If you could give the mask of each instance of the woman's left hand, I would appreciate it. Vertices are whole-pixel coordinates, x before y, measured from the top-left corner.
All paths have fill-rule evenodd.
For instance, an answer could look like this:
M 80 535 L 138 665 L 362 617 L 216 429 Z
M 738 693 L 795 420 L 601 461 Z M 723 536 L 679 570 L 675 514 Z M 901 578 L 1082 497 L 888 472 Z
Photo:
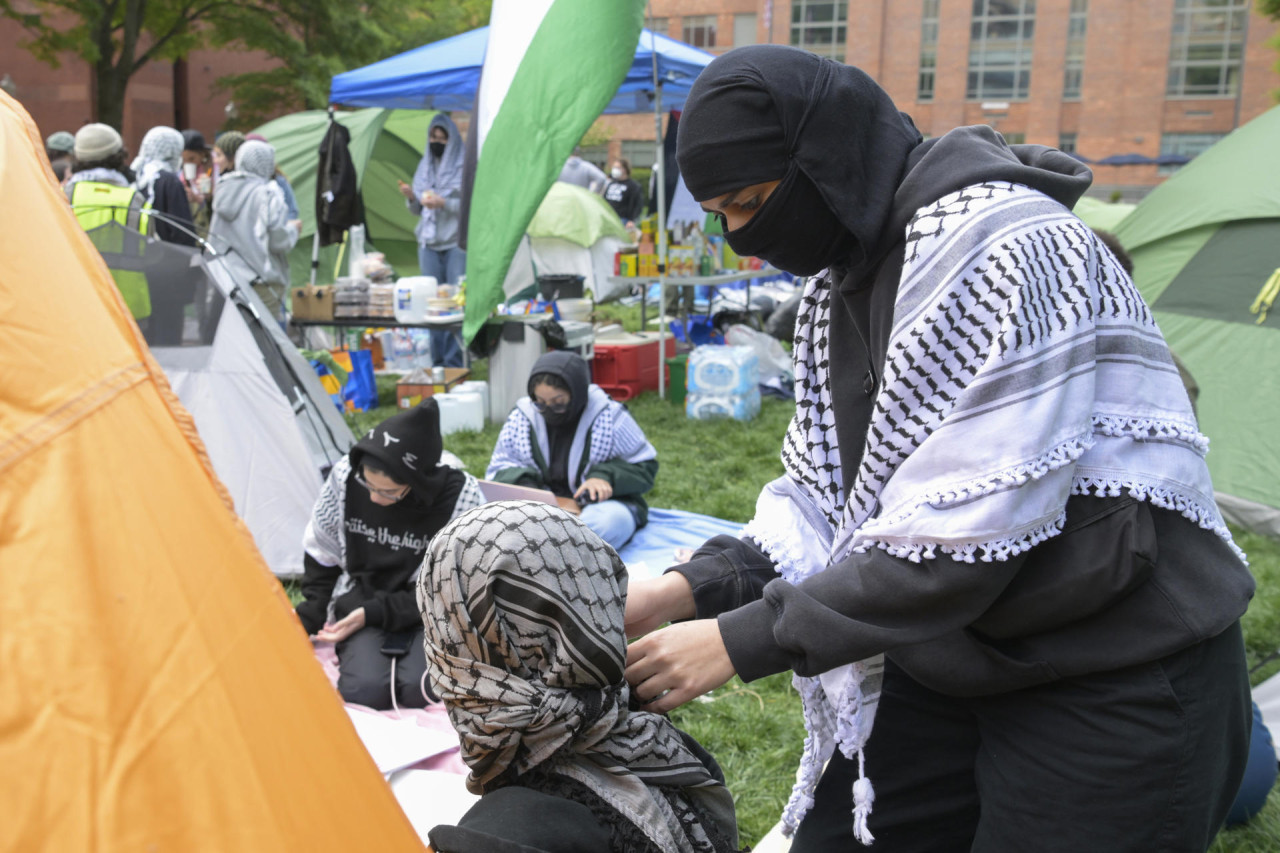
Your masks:
M 736 673 L 723 642 L 716 619 L 703 619 L 674 624 L 644 636 L 629 646 L 625 676 L 637 698 L 647 703 L 642 710 L 665 713 L 724 684 Z
M 366 619 L 364 607 L 360 607 L 354 610 L 344 618 L 335 623 L 324 626 L 315 635 L 317 639 L 326 642 L 338 643 L 365 627 Z
M 585 492 L 593 503 L 608 500 L 613 494 L 612 484 L 602 478 L 592 477 L 585 480 L 574 493 L 575 499 Z

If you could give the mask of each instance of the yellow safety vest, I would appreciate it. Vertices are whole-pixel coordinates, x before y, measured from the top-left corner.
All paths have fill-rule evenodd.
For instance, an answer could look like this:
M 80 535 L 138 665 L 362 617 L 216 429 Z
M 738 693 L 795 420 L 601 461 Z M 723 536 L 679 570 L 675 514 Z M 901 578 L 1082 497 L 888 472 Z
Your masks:
M 124 268 L 140 262 L 145 250 L 145 236 L 150 228 L 149 204 L 138 190 L 103 182 L 85 180 L 74 183 L 68 189 L 68 197 L 76 217 L 106 260 L 119 290 L 133 317 L 138 321 L 151 315 L 151 304 L 145 271 Z M 129 231 L 102 227 L 113 222 L 119 223 Z

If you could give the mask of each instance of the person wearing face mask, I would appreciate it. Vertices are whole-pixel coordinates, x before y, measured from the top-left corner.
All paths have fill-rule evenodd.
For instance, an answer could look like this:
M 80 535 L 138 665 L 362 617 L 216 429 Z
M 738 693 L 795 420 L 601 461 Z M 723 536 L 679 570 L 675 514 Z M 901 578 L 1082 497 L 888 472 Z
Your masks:
M 579 355 L 566 351 L 552 351 L 541 356 L 533 365 L 528 383 L 528 396 L 519 400 L 501 430 L 485 475 L 489 480 L 550 490 L 563 510 L 580 516 L 585 524 L 615 549 L 621 548 L 647 520 L 648 508 L 643 495 L 652 489 L 658 469 L 657 453 L 624 405 L 611 399 L 600 387 L 591 383 L 589 366 Z
M 1104 845 L 1108 851 L 1205 851 L 1225 817 L 1245 767 L 1250 724 L 1249 687 L 1239 623 L 1255 585 L 1217 508 L 1196 422 L 1172 359 L 1148 308 L 1119 263 L 1070 211 L 1092 178 L 1084 165 L 1044 145 L 1009 145 L 988 126 L 962 127 L 926 142 L 880 87 L 860 70 L 784 46 L 749 46 L 714 59 L 693 85 L 679 128 L 678 160 L 690 193 L 722 221 L 729 246 L 808 279 L 795 330 L 796 414 L 781 448 L 785 474 L 761 491 L 755 516 L 738 537 L 716 537 L 659 579 L 634 583 L 627 604 L 629 682 L 648 710 L 667 711 L 739 675 L 745 680 L 793 669 L 809 734 L 783 823 L 799 851 L 848 851 L 855 839 L 880 851 L 1071 851 Z
M 624 158 L 620 158 L 613 163 L 610 173 L 610 179 L 605 185 L 602 195 L 626 225 L 631 226 L 640 216 L 643 201 L 641 189 L 638 183 L 631 178 L 630 162 Z
M 428 148 L 421 159 L 410 185 L 400 180 L 399 188 L 411 212 L 420 217 L 414 233 L 417 239 L 421 275 L 434 277 L 440 284 L 457 284 L 466 272 L 466 253 L 459 245 L 464 146 L 456 124 L 445 113 L 438 113 L 429 121 Z M 430 329 L 430 348 L 433 364 L 438 366 L 462 367 L 464 358 L 458 335 L 448 329 Z
M 430 697 L 426 690 L 422 624 L 414 592 L 423 557 L 433 536 L 453 519 L 484 502 L 477 483 L 456 457 L 443 450 L 438 404 L 429 398 L 417 407 L 392 416 L 375 427 L 333 466 L 323 486 L 304 536 L 304 574 L 296 613 L 307 633 L 319 641 L 335 643 L 339 664 L 338 689 L 344 700 L 381 710 L 396 706 L 423 707 Z M 396 659 L 382 651 L 392 635 L 405 635 L 404 655 Z

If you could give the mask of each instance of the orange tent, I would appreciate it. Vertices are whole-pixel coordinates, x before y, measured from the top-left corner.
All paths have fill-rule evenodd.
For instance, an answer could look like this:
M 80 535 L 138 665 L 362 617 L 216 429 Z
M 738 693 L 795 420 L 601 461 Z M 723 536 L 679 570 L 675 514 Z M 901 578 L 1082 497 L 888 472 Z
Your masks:
M 0 372 L 0 772 L 0 850 L 421 850 L 423 846 L 353 731 L 278 583 L 265 566 L 214 473 L 189 416 L 182 410 L 124 306 L 106 267 L 72 215 L 52 176 L 36 126 L 17 102 L 0 92 L 0 309 L 4 368 Z

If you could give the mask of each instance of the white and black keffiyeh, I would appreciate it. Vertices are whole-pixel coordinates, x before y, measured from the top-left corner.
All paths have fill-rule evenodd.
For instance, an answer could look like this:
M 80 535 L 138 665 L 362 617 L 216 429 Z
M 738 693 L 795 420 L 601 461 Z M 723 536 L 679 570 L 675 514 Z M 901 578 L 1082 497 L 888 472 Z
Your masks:
M 628 710 L 629 688 L 624 679 L 626 647 L 623 625 L 627 571 L 615 552 L 575 517 L 537 502 L 497 502 L 478 507 L 450 523 L 433 541 L 419 579 L 418 598 L 424 621 L 428 673 L 460 737 L 462 756 L 471 769 L 467 786 L 478 794 L 534 771 L 564 777 L 587 787 L 662 851 L 710 851 L 722 849 L 734 827 L 732 797 L 689 749 L 671 722 L 656 714 Z M 698 815 L 711 815 L 715 826 L 708 832 Z
M 181 157 L 184 146 L 184 139 L 181 132 L 171 127 L 159 126 L 150 129 L 144 136 L 139 149 L 139 154 L 130 166 L 136 177 L 135 185 L 149 201 L 154 198 L 153 185 L 163 171 L 177 172 L 181 166 Z
M 993 182 L 970 186 L 920 210 L 907 227 L 906 250 L 882 380 L 877 390 L 864 453 L 849 495 L 844 494 L 827 371 L 830 285 L 823 276 L 810 281 L 802 300 L 795 340 L 797 410 L 783 444 L 784 477 L 766 487 L 745 533 L 759 541 L 789 583 L 798 582 L 853 554 L 876 547 L 913 562 L 942 553 L 967 562 L 1008 559 L 1061 532 L 1069 495 L 1131 496 L 1177 512 L 1230 542 L 1230 535 L 1217 509 L 1204 456 L 1207 450 L 1172 358 L 1148 308 L 1123 270 L 1083 223 L 1050 198 L 1019 184 Z M 859 761 L 874 721 L 882 659 L 851 664 L 815 678 L 798 678 L 808 731 L 797 785 L 783 817 L 794 830 L 809 807 L 823 763 L 836 748 Z M 861 766 L 854 792 L 854 834 L 869 844 L 866 822 L 875 796 Z

